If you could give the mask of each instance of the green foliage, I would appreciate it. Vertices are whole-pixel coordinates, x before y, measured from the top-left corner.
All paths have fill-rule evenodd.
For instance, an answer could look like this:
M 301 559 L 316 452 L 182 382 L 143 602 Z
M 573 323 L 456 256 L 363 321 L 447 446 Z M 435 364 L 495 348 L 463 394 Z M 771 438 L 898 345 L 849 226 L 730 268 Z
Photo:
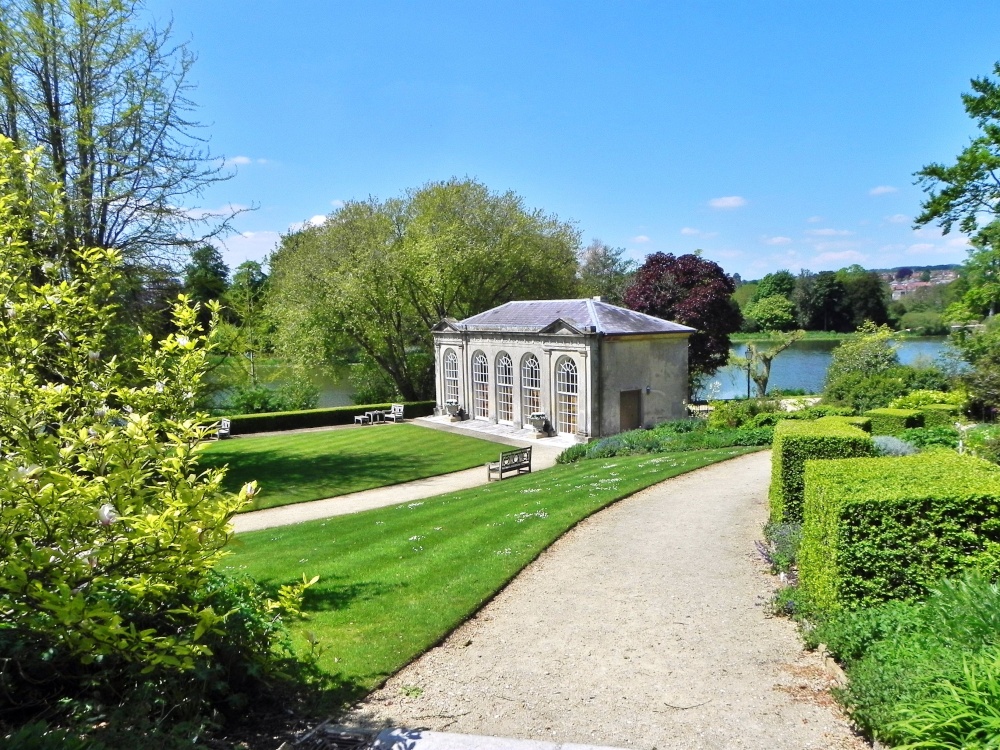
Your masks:
M 897 435 L 905 430 L 922 427 L 924 422 L 923 412 L 912 409 L 901 409 L 881 408 L 867 411 L 864 416 L 868 417 L 871 421 L 873 435 Z
M 254 414 L 310 410 L 315 407 L 319 397 L 318 388 L 309 381 L 297 377 L 293 377 L 275 388 L 260 384 L 254 385 L 246 384 L 233 387 L 227 394 L 225 403 L 221 409 L 225 412 L 240 414 Z
M 921 597 L 934 582 L 991 555 L 992 545 L 1000 540 L 1000 470 L 984 461 L 946 451 L 894 458 L 813 461 L 806 463 L 803 539 L 800 557 L 800 585 L 818 611 L 869 606 L 891 598 Z
M 726 428 L 714 429 L 705 427 L 704 422 L 692 430 L 687 427 L 695 420 L 685 420 L 680 422 L 666 423 L 651 430 L 635 430 L 600 439 L 589 444 L 572 446 L 563 451 L 556 459 L 558 463 L 572 463 L 579 460 L 669 452 L 676 452 L 722 448 L 734 446 L 756 447 L 770 445 L 774 431 L 767 427 L 730 429 Z
M 428 399 L 434 392 L 431 328 L 445 317 L 464 318 L 515 299 L 572 298 L 576 290 L 578 232 L 572 225 L 527 206 L 515 193 L 496 194 L 474 179 L 453 179 L 426 185 L 389 201 L 349 201 L 331 214 L 325 223 L 285 236 L 271 260 L 269 308 L 278 325 L 277 344 L 284 360 L 319 364 L 360 351 L 386 374 L 404 400 Z
M 959 407 L 949 404 L 931 404 L 918 408 L 923 418 L 924 425 L 928 427 L 949 427 L 962 419 L 962 412 Z
M 796 278 L 788 269 L 782 269 L 775 272 L 766 274 L 754 287 L 754 293 L 751 303 L 757 303 L 764 299 L 775 297 L 790 298 L 794 292 Z
M 57 205 L 35 175 L 36 162 L 0 139 L 0 429 L 0 664 L 0 692 L 9 703 L 29 713 L 86 695 L 103 707 L 133 699 L 136 711 L 162 712 L 172 700 L 177 706 L 172 719 L 190 718 L 218 693 L 202 676 L 216 673 L 218 638 L 226 633 L 228 613 L 204 593 L 229 539 L 231 517 L 257 490 L 252 482 L 234 494 L 221 490 L 222 470 L 202 471 L 197 461 L 210 431 L 193 406 L 206 369 L 207 342 L 195 323 L 198 309 L 181 301 L 174 309 L 175 333 L 157 343 L 145 335 L 128 372 L 105 352 L 121 258 L 114 250 L 75 250 L 61 262 L 52 262 L 25 241 L 31 223 L 37 240 L 45 235 L 38 227 L 62 220 Z M 238 655 L 244 664 L 270 658 L 264 651 Z M 267 600 L 259 597 L 255 606 L 267 609 Z
M 391 402 L 384 402 L 349 406 L 255 414 L 246 414 L 231 416 L 231 435 L 244 435 L 256 433 L 353 424 L 355 416 L 363 414 L 367 411 L 379 409 L 386 410 L 391 407 Z M 404 402 L 404 413 L 407 419 L 431 415 L 436 404 L 433 400 L 432 401 Z
M 892 408 L 903 409 L 918 409 L 925 406 L 934 405 L 950 405 L 960 408 L 964 406 L 967 397 L 962 391 L 952 391 L 948 392 L 936 390 L 916 389 L 903 396 L 895 399 L 888 405 Z
M 958 447 L 959 433 L 954 427 L 937 425 L 905 430 L 898 435 L 901 439 L 920 448 L 939 446 L 953 449 Z
M 770 331 L 785 331 L 795 327 L 796 323 L 795 308 L 794 304 L 784 296 L 775 295 L 762 298 L 749 306 L 744 312 L 744 317 L 756 321 L 761 330 Z
M 915 312 L 908 312 L 901 316 L 898 322 L 898 328 L 926 336 L 937 335 L 944 335 L 949 333 L 949 327 L 940 313 L 928 311 Z
M 905 441 L 898 437 L 890 435 L 877 435 L 873 439 L 877 456 L 885 457 L 890 456 L 899 456 L 912 455 L 918 453 L 918 448 L 914 445 Z
M 738 399 L 714 401 L 710 402 L 711 410 L 707 422 L 709 429 L 733 429 L 738 428 L 751 421 L 754 417 L 764 414 L 776 414 L 782 411 L 779 403 L 775 399 L 758 398 L 754 399 Z M 754 426 L 763 426 L 760 422 Z
M 805 464 L 807 460 L 857 457 L 874 455 L 874 446 L 869 435 L 857 427 L 846 423 L 837 417 L 825 417 L 815 421 L 785 420 L 779 423 L 775 430 L 772 454 L 772 471 L 769 495 L 772 523 L 802 522 Z
M 852 718 L 865 732 L 894 747 L 968 748 L 987 747 L 998 735 L 995 720 L 1000 704 L 994 685 L 1000 681 L 996 661 L 1000 627 L 1000 591 L 986 579 L 973 573 L 953 581 L 946 580 L 935 586 L 925 602 L 891 602 L 855 611 L 839 611 L 806 635 L 813 644 L 823 642 L 844 665 L 850 680 L 840 696 Z
M 944 372 L 935 367 L 896 366 L 884 372 L 868 375 L 858 372 L 845 373 L 833 379 L 828 379 L 824 392 L 824 398 L 829 401 L 846 405 L 859 412 L 864 412 L 874 408 L 883 408 L 915 389 L 931 389 L 938 390 L 949 385 L 949 378 Z
M 878 326 L 868 320 L 857 328 L 857 335 L 853 338 L 844 341 L 833 350 L 831 363 L 827 372 L 827 383 L 833 382 L 845 375 L 854 374 L 869 376 L 885 373 L 899 364 L 896 347 L 891 344 L 893 332 L 887 325 Z
M 790 573 L 796 564 L 798 551 L 801 540 L 801 523 L 767 523 L 764 528 L 764 534 L 767 545 L 765 549 L 773 573 Z
M 580 294 L 586 297 L 600 296 L 604 301 L 614 305 L 622 305 L 625 291 L 631 282 L 638 264 L 624 256 L 626 248 L 613 248 L 596 239 L 578 254 Z
M 1000 464 L 1000 425 L 979 425 L 964 434 L 964 447 L 975 456 L 996 464 Z

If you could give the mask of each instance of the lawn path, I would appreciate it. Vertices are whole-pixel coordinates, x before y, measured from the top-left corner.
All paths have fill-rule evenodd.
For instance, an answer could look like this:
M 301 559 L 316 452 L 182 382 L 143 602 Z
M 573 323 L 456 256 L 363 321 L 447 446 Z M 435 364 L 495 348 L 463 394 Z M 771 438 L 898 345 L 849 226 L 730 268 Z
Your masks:
M 770 453 L 760 452 L 695 471 L 640 492 L 585 521 L 557 542 L 473 619 L 442 644 L 399 673 L 348 717 L 351 723 L 402 726 L 525 739 L 649 748 L 751 748 L 755 750 L 819 748 L 865 748 L 834 708 L 820 656 L 803 652 L 793 623 L 765 614 L 774 583 L 752 548 L 765 519 Z
M 487 476 L 485 466 L 475 468 L 342 495 L 330 498 L 282 506 L 238 514 L 232 519 L 235 533 L 261 530 L 357 512 L 421 499 L 486 484 Z M 562 448 L 542 448 L 535 446 L 532 451 L 532 470 L 537 471 L 553 466 Z M 497 443 L 497 456 L 511 446 Z

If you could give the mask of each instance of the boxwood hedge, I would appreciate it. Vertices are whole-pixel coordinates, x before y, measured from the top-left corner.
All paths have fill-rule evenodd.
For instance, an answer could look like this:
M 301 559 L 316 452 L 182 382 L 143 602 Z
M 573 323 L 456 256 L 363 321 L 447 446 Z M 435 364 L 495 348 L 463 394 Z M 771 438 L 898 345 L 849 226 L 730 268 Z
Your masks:
M 959 407 L 951 404 L 932 404 L 919 407 L 918 408 L 922 415 L 925 427 L 952 427 L 961 416 L 961 411 Z
M 308 410 L 231 416 L 231 435 L 249 434 L 253 433 L 352 424 L 355 416 L 363 414 L 368 410 L 382 409 L 389 410 L 391 403 L 359 405 Z M 405 417 L 411 418 L 431 415 L 435 406 L 435 401 L 405 402 Z
M 866 411 L 864 416 L 871 418 L 871 430 L 873 435 L 897 435 L 906 429 L 923 427 L 924 420 L 923 414 L 919 410 L 911 409 L 878 408 Z
M 993 567 L 1000 537 L 1000 467 L 970 456 L 961 456 L 945 448 L 912 456 L 806 462 L 803 531 L 798 560 L 800 583 L 805 599 L 819 612 L 872 605 L 890 599 L 902 599 L 924 595 L 930 585 L 966 566 L 977 565 L 988 570 Z
M 775 429 L 772 452 L 772 470 L 770 492 L 771 521 L 775 523 L 798 522 L 802 521 L 803 481 L 804 463 L 810 459 L 830 459 L 875 456 L 872 438 L 860 428 L 847 422 L 844 417 L 825 417 L 814 421 L 782 420 Z

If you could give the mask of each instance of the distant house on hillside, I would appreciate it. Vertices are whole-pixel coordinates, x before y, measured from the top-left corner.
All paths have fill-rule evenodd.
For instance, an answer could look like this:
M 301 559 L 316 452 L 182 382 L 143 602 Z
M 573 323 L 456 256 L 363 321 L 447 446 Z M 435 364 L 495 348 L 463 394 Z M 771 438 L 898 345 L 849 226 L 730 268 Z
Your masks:
M 592 299 L 513 301 L 461 321 L 446 318 L 434 327 L 438 414 L 460 408 L 466 417 L 520 428 L 531 425 L 530 415 L 544 413 L 555 432 L 585 440 L 686 416 L 685 403 L 688 384 L 688 337 L 695 329 Z

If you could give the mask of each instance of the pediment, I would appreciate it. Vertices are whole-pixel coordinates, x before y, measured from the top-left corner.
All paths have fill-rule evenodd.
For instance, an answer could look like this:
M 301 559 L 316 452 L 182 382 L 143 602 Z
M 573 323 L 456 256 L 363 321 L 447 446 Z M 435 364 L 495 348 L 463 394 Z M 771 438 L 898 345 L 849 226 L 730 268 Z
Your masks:
M 432 327 L 432 332 L 457 332 L 461 330 L 457 320 L 453 318 L 444 318 Z
M 539 330 L 538 333 L 543 334 L 571 335 L 580 336 L 584 336 L 587 332 L 578 324 L 574 321 L 567 320 L 562 318 L 557 318 L 546 326 Z

